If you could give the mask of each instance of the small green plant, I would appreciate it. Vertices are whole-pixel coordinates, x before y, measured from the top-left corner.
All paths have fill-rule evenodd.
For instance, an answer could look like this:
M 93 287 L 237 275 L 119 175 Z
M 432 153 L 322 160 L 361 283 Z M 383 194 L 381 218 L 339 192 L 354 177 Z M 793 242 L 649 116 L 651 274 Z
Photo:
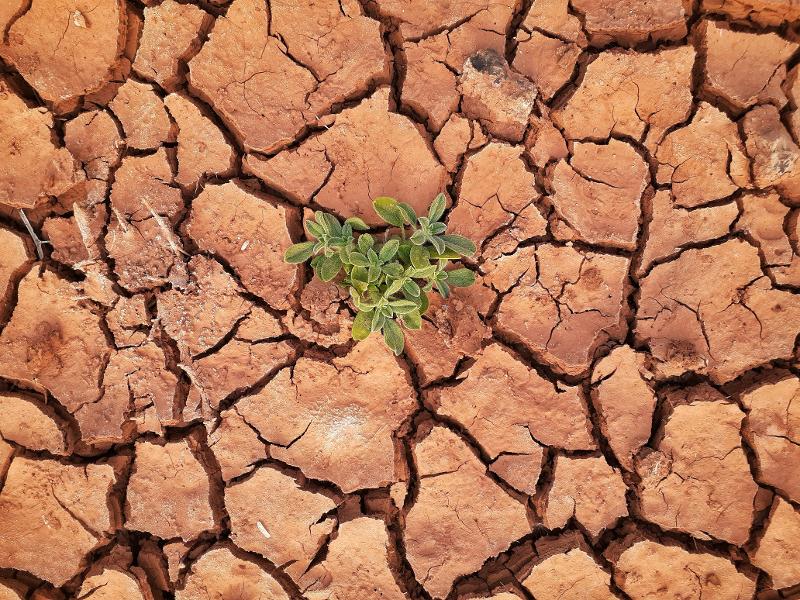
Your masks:
M 317 277 L 326 282 L 333 280 L 343 271 L 340 284 L 348 289 L 357 313 L 352 326 L 352 338 L 359 341 L 380 330 L 386 344 L 397 355 L 404 349 L 404 335 L 400 324 L 412 330 L 421 328 L 421 316 L 425 314 L 429 304 L 427 293 L 435 290 L 447 299 L 451 287 L 466 287 L 473 284 L 475 279 L 472 271 L 466 268 L 447 269 L 449 261 L 473 255 L 477 249 L 470 240 L 460 235 L 446 234 L 446 224 L 441 221 L 446 205 L 444 194 L 439 194 L 432 203 L 426 216 L 418 216 L 410 205 L 385 196 L 376 198 L 373 203 L 374 210 L 388 224 L 397 228 L 398 236 L 387 230 L 380 241 L 365 231 L 369 228 L 361 218 L 349 217 L 343 224 L 333 215 L 316 210 L 315 219 L 304 222 L 308 233 L 315 240 L 294 244 L 285 253 L 285 262 L 296 264 L 311 259 L 311 265 Z M 364 232 L 354 238 L 354 230 Z

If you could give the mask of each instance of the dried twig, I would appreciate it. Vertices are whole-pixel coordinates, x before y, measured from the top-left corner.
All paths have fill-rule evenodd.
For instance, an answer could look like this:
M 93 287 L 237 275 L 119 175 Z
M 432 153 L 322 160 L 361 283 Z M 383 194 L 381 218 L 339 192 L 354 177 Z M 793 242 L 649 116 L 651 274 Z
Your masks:
M 39 260 L 44 260 L 44 255 L 42 245 L 51 243 L 49 241 L 40 239 L 34 230 L 28 218 L 23 209 L 19 209 L 22 220 L 35 246 L 37 255 Z

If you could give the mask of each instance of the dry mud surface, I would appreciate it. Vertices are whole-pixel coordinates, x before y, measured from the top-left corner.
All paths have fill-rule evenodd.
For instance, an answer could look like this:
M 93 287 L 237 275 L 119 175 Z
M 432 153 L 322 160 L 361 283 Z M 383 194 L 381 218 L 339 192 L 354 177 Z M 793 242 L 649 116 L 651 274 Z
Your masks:
M 359 600 L 386 599 L 603 600 L 775 600 L 800 597 L 800 9 L 798 0 L 313 0 L 0 0 L 0 600 Z M 357 345 L 349 340 L 353 310 L 340 290 L 281 260 L 287 246 L 304 238 L 302 216 L 318 208 L 376 223 L 370 199 L 390 194 L 422 210 L 444 189 L 450 229 L 476 240 L 480 253 L 467 262 L 479 284 L 433 304 L 421 331 L 408 333 L 405 353 L 395 359 L 375 337 Z

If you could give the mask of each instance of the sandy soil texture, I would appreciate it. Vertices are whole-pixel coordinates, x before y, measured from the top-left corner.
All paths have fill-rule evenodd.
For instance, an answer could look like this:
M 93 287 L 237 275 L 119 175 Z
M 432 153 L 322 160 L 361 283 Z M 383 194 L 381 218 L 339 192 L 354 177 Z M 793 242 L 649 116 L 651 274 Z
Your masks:
M 790 0 L 0 0 L 0 600 L 727 600 L 800 598 L 800 4 Z M 480 251 L 465 264 L 477 274 L 477 285 L 433 301 L 422 330 L 408 333 L 405 352 L 396 359 L 376 337 L 355 345 L 349 337 L 354 312 L 344 292 L 281 260 L 286 247 L 304 239 L 303 216 L 320 209 L 378 224 L 371 200 L 389 194 L 423 211 L 441 190 L 447 195 L 449 229 L 474 240 Z

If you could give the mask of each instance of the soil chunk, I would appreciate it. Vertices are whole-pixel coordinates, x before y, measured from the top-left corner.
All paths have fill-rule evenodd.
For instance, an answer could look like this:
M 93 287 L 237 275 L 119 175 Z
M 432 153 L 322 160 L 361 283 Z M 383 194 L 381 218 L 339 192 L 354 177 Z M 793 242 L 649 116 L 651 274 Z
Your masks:
M 301 469 L 307 477 L 332 481 L 346 493 L 362 488 L 381 487 L 398 481 L 401 474 L 395 460 L 393 434 L 417 407 L 409 375 L 377 336 L 371 336 L 345 356 L 326 362 L 301 357 L 293 368 L 280 371 L 260 393 L 241 399 L 237 405 L 237 412 L 271 444 L 271 456 Z M 272 417 L 279 412 L 284 417 L 278 421 Z
M 621 554 L 615 565 L 614 579 L 618 586 L 631 598 L 638 599 L 663 596 L 693 598 L 707 597 L 722 600 L 733 600 L 752 597 L 756 583 L 737 571 L 734 565 L 724 558 L 704 553 L 691 553 L 679 547 L 662 545 L 651 541 L 640 541 Z
M 689 210 L 674 206 L 668 190 L 658 190 L 650 201 L 651 218 L 646 228 L 646 235 L 638 272 L 640 276 L 645 274 L 658 262 L 662 262 L 680 252 L 682 248 L 720 238 L 728 234 L 739 213 L 735 202 Z
M 769 574 L 775 588 L 781 588 L 793 586 L 800 582 L 800 553 L 796 541 L 800 535 L 800 512 L 780 497 L 776 496 L 766 523 L 765 533 L 759 542 L 755 551 L 751 556 L 754 564 Z
M 223 17 L 218 18 L 208 41 L 190 63 L 190 88 L 211 104 L 246 149 L 272 154 L 295 140 L 307 126 L 312 125 L 334 105 L 366 91 L 372 82 L 388 82 L 388 70 L 378 22 L 362 15 L 356 3 L 348 3 L 348 11 L 342 11 L 339 4 L 332 0 L 302 7 L 290 2 L 274 2 L 268 7 L 254 0 L 234 0 Z M 230 47 L 240 48 L 240 52 L 230 53 Z M 307 14 L 299 17 L 298 9 Z
M 65 465 L 52 460 L 39 460 L 17 457 L 11 463 L 0 497 L 0 566 L 25 571 L 56 586 L 61 586 L 81 571 L 87 554 L 99 545 L 114 526 L 108 498 L 110 490 L 116 479 L 114 469 L 108 465 L 95 464 L 84 466 Z
M 214 546 L 193 563 L 185 581 L 183 588 L 176 590 L 175 596 L 177 600 L 226 600 L 238 597 L 245 598 L 254 598 L 263 597 L 272 600 L 289 600 L 289 596 L 283 589 L 278 581 L 254 562 L 239 557 L 226 545 Z
M 189 262 L 189 269 L 192 275 L 192 280 L 185 290 L 173 289 L 158 295 L 158 313 L 166 331 L 178 344 L 181 349 L 185 348 L 189 356 L 195 356 L 215 346 L 227 335 L 238 321 L 248 314 L 250 303 L 239 295 L 239 289 L 234 280 L 217 261 L 203 256 L 195 256 Z
M 628 260 L 622 257 L 588 252 L 571 247 L 543 244 L 536 247 L 533 253 L 520 251 L 497 262 L 510 281 L 509 293 L 503 298 L 495 316 L 496 328 L 504 335 L 524 345 L 544 362 L 559 371 L 569 375 L 580 375 L 588 369 L 596 348 L 610 340 L 624 337 L 624 311 L 623 302 L 627 276 Z
M 306 140 L 296 151 L 288 150 L 267 161 L 248 156 L 250 170 L 268 184 L 305 203 L 311 200 L 341 216 L 358 216 L 371 225 L 382 224 L 372 207 L 372 199 L 385 194 L 408 203 L 420 214 L 424 214 L 433 198 L 443 190 L 449 178 L 446 169 L 439 163 L 417 126 L 405 116 L 388 111 L 390 101 L 388 88 L 383 87 L 355 107 L 340 112 L 327 130 Z M 298 187 L 293 180 L 296 172 L 306 172 L 306 178 L 316 183 L 309 196 L 306 184 Z
M 443 300 L 438 294 L 430 295 L 430 305 L 423 322 L 422 329 L 417 331 L 410 330 L 406 332 L 406 343 L 405 350 L 410 360 L 415 364 L 421 385 L 428 385 L 434 381 L 452 376 L 459 362 L 465 358 L 473 356 L 479 352 L 484 341 L 490 337 L 490 330 L 481 319 L 478 308 L 462 289 L 456 289 L 448 300 Z
M 538 199 L 540 195 L 535 186 L 535 176 L 527 169 L 522 157 L 522 148 L 501 143 L 492 142 L 467 159 L 463 172 L 458 200 L 448 219 L 449 231 L 469 236 L 478 248 L 496 232 L 513 221 L 516 214 Z
M 89 576 L 85 579 L 80 589 L 80 597 L 90 597 L 94 600 L 115 600 L 122 598 L 129 600 L 152 600 L 153 596 L 143 572 L 137 569 L 130 573 L 113 568 L 108 568 L 97 574 Z
M 34 269 L 19 283 L 18 302 L 10 321 L 0 336 L 0 353 L 4 357 L 0 364 L 0 374 L 5 377 L 28 382 L 51 392 L 68 411 L 74 412 L 84 405 L 97 401 L 101 394 L 99 383 L 106 362 L 111 352 L 101 329 L 100 319 L 81 300 L 77 292 L 69 283 L 50 271 L 46 271 L 40 276 Z M 80 356 L 82 360 L 74 360 L 74 356 Z
M 432 597 L 437 599 L 446 598 L 456 578 L 477 570 L 488 559 L 504 551 L 517 539 L 529 532 L 529 527 L 525 507 L 507 494 L 487 477 L 485 468 L 466 445 L 451 430 L 436 426 L 425 439 L 418 443 L 414 452 L 420 479 L 420 488 L 416 502 L 406 516 L 405 541 L 407 558 L 417 578 Z
M 292 211 L 281 204 L 274 197 L 253 194 L 235 182 L 229 182 L 219 186 L 207 186 L 193 202 L 187 232 L 202 250 L 211 252 L 223 259 L 236 273 L 246 290 L 260 297 L 276 309 L 285 309 L 290 306 L 293 293 L 299 285 L 299 268 L 283 262 L 283 254 L 291 244 L 296 218 Z
M 555 386 L 541 377 L 500 345 L 495 343 L 485 348 L 472 366 L 458 377 L 458 384 L 432 390 L 425 396 L 438 413 L 454 420 L 467 429 L 492 460 L 505 453 L 516 455 L 531 454 L 540 457 L 542 445 L 572 450 L 590 450 L 596 447 L 591 436 L 587 410 L 580 388 L 561 385 Z
M 490 133 L 500 138 L 513 142 L 521 142 L 537 94 L 535 86 L 526 78 L 512 71 L 502 55 L 493 50 L 489 49 L 477 53 L 469 57 L 465 63 L 459 82 L 462 98 L 462 110 L 466 116 L 480 121 Z
M 691 75 L 696 53 L 691 47 L 680 46 L 651 53 L 638 53 L 630 51 L 609 51 L 601 53 L 588 67 L 580 85 L 564 107 L 553 112 L 553 121 L 561 128 L 568 139 L 579 140 L 588 139 L 603 140 L 612 135 L 628 136 L 641 141 L 652 151 L 668 129 L 688 118 L 692 104 L 691 87 Z
M 555 209 L 558 221 L 553 228 L 555 237 L 562 239 L 579 239 L 591 244 L 630 250 L 635 249 L 641 211 L 640 199 L 649 179 L 648 166 L 639 154 L 627 143 L 612 139 L 606 144 L 574 143 L 571 161 L 563 160 L 556 164 L 552 176 L 553 193 L 550 199 Z
M 757 104 L 772 103 L 779 107 L 786 105 L 786 97 L 781 87 L 786 76 L 786 68 L 784 64 L 800 46 L 785 40 L 775 33 L 754 33 L 732 29 L 727 23 L 704 19 L 696 31 L 696 42 L 703 58 L 703 91 L 710 96 L 720 100 L 733 111 L 741 111 Z
M 548 557 L 534 566 L 530 574 L 523 582 L 524 587 L 541 600 L 610 600 L 615 597 L 609 588 L 611 577 L 594 560 L 591 556 L 581 549 L 573 548 L 566 552 Z
M 209 436 L 209 447 L 213 453 L 220 467 L 222 478 L 227 482 L 234 478 L 251 471 L 257 462 L 267 458 L 266 446 L 258 437 L 257 432 L 240 417 L 234 408 L 220 412 L 220 424 Z
M 172 93 L 164 99 L 165 106 L 176 123 L 178 148 L 177 153 L 178 169 L 175 181 L 185 190 L 195 192 L 203 176 L 212 176 L 225 177 L 233 174 L 236 156 L 233 148 L 219 129 L 197 102 L 183 93 Z
M 294 478 L 275 469 L 263 466 L 250 477 L 227 488 L 225 494 L 225 505 L 231 520 L 231 539 L 236 545 L 244 550 L 262 555 L 276 565 L 283 565 L 287 574 L 297 581 L 305 574 L 312 560 L 327 541 L 336 524 L 336 518 L 326 515 L 336 507 L 334 501 L 324 495 L 304 490 Z M 252 498 L 260 498 L 255 504 Z
M 757 187 L 762 188 L 776 186 L 783 195 L 796 202 L 800 202 L 800 149 L 783 124 L 778 109 L 770 105 L 763 105 L 754 108 L 746 114 L 742 121 L 742 126 L 747 152 L 752 160 L 753 179 Z
M 122 54 L 126 38 L 126 8 L 123 0 L 104 0 L 99 3 L 89 0 L 66 0 L 55 5 L 47 0 L 31 0 L 28 9 L 15 20 L 9 22 L 0 49 L 0 56 L 14 65 L 39 96 L 59 110 L 67 111 L 75 107 L 80 96 L 99 89 L 109 80 Z
M 67 149 L 57 146 L 54 142 L 54 116 L 44 108 L 29 108 L 22 97 L 18 95 L 7 78 L 0 78 L 0 113 L 3 117 L 0 121 L 0 150 L 4 159 L 0 174 L 0 203 L 16 208 L 31 209 L 45 202 L 49 196 L 61 196 L 71 191 L 84 180 L 80 165 Z M 36 2 L 37 7 L 43 2 Z
M 677 206 L 687 208 L 697 207 L 729 196 L 739 189 L 750 186 L 749 162 L 736 125 L 721 111 L 704 101 L 689 124 L 668 134 L 658 148 L 655 155 L 658 164 L 657 182 L 663 184 L 669 183 Z
M 800 322 L 800 301 L 791 293 L 773 288 L 767 277 L 763 275 L 757 249 L 744 241 L 730 240 L 718 245 L 703 249 L 686 250 L 674 261 L 657 266 L 641 281 L 639 310 L 637 314 L 636 335 L 638 341 L 648 345 L 654 359 L 654 367 L 662 374 L 679 374 L 689 371 L 708 374 L 716 383 L 723 383 L 764 362 L 791 355 L 799 328 L 791 325 Z
M 64 426 L 54 416 L 51 411 L 28 398 L 13 394 L 0 394 L 0 439 L 11 441 L 25 448 L 35 451 L 46 451 L 55 455 L 67 454 L 67 443 L 64 432 L 59 426 Z
M 774 383 L 766 383 L 742 395 L 742 401 L 748 412 L 743 433 L 755 451 L 758 462 L 757 479 L 780 490 L 795 502 L 800 498 L 800 473 L 791 466 L 796 465 L 800 459 L 800 382 L 797 377 L 789 377 Z
M 777 26 L 786 21 L 795 21 L 800 19 L 800 7 L 796 6 L 791 0 L 702 0 L 702 9 L 709 12 L 725 14 L 738 21 L 749 21 L 764 26 Z
M 74 157 L 83 163 L 88 178 L 93 179 L 108 180 L 111 170 L 118 166 L 125 142 L 117 125 L 112 116 L 105 110 L 83 112 L 65 124 L 64 141 L 65 146 Z
M 360 517 L 340 525 L 336 537 L 329 545 L 327 554 L 322 562 L 308 571 L 300 582 L 300 586 L 308 600 L 344 600 L 350 598 L 361 598 L 376 597 L 389 600 L 400 600 L 406 597 L 398 586 L 396 579 L 389 567 L 389 540 L 384 523 L 374 518 Z
M 196 6 L 178 3 L 173 0 L 166 0 L 159 5 L 145 7 L 144 12 L 144 22 L 138 49 L 132 67 L 136 74 L 145 79 L 153 81 L 167 91 L 174 91 L 185 80 L 183 63 L 197 53 L 201 46 L 201 34 L 207 30 L 213 21 L 212 16 Z
M 613 42 L 625 46 L 631 46 L 648 41 L 680 40 L 687 34 L 686 19 L 691 15 L 687 13 L 687 4 L 679 0 L 662 0 L 657 2 L 621 3 L 614 0 L 574 0 L 573 5 L 576 12 L 581 16 L 591 44 L 595 46 L 603 46 Z
M 204 531 L 214 529 L 215 521 L 209 501 L 209 480 L 206 470 L 193 452 L 186 440 L 160 445 L 146 441 L 137 443 L 133 470 L 128 484 L 125 510 L 127 527 L 133 530 L 143 531 L 164 539 L 179 537 L 186 541 L 192 540 Z
M 4 248 L 0 256 L 0 307 L 10 307 L 10 300 L 19 280 L 23 277 L 33 263 L 32 257 L 25 242 L 21 236 L 7 229 L 0 228 L 0 247 Z M 6 308 L 0 308 L 0 318 L 6 313 Z
M 128 147 L 139 150 L 154 150 L 164 143 L 174 141 L 174 129 L 162 100 L 156 93 L 152 85 L 129 79 L 119 89 L 115 98 L 111 102 L 109 107 L 120 121 L 125 133 L 125 140 Z
M 636 352 L 628 346 L 619 346 L 597 364 L 592 374 L 592 399 L 600 419 L 601 430 L 622 467 L 630 471 L 634 468 L 633 459 L 641 447 L 646 444 L 650 437 L 653 415 L 656 404 L 656 396 L 648 382 L 654 377 L 647 367 L 645 354 Z
M 571 518 L 575 518 L 595 539 L 602 531 L 613 527 L 619 518 L 627 516 L 628 512 L 625 496 L 627 489 L 618 470 L 608 465 L 603 457 L 575 458 L 557 456 L 554 463 L 554 482 L 543 505 L 543 518 L 545 526 L 549 529 L 557 529 L 565 526 Z
M 752 479 L 748 462 L 742 447 L 740 430 L 744 414 L 735 404 L 725 402 L 718 392 L 707 386 L 699 388 L 691 388 L 686 392 L 689 403 L 675 406 L 664 427 L 663 435 L 654 452 L 644 454 L 637 464 L 637 470 L 642 479 L 639 499 L 642 516 L 666 529 L 675 529 L 689 533 L 701 539 L 721 539 L 741 546 L 748 539 L 755 495 L 758 488 Z

